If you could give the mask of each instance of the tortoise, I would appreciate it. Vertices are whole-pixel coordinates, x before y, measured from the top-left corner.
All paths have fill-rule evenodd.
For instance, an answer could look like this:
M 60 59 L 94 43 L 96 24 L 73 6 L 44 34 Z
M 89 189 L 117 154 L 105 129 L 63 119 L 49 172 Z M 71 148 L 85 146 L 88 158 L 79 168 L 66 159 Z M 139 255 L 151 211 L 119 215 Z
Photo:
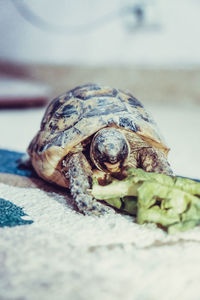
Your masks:
M 109 173 L 114 175 L 121 174 L 127 167 L 141 168 L 148 172 L 154 172 L 163 173 L 171 175 L 172 173 L 167 157 L 169 149 L 166 145 L 158 130 L 156 123 L 145 109 L 142 103 L 135 98 L 131 93 L 118 89 L 91 83 L 89 83 L 75 88 L 56 98 L 49 104 L 47 108 L 41 123 L 40 130 L 31 142 L 28 148 L 28 152 L 33 167 L 39 176 L 45 180 L 63 187 L 70 188 L 73 199 L 79 211 L 85 214 L 102 214 L 108 210 L 105 205 L 101 204 L 94 199 L 90 193 L 91 186 L 92 182 L 91 178 L 96 169 L 101 170 L 105 174 Z

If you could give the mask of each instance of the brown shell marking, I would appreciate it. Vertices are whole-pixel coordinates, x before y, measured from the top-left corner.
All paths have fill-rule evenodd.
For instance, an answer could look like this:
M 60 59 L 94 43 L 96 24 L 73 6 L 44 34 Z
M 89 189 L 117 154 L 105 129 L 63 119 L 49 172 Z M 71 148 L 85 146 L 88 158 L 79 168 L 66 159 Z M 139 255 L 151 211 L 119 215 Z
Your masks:
M 40 130 L 29 146 L 28 151 L 33 165 L 40 177 L 53 182 L 61 172 L 59 164 L 60 160 L 70 152 L 74 147 L 99 130 L 107 126 L 113 126 L 123 128 L 129 131 L 135 132 L 151 145 L 161 149 L 166 155 L 170 149 L 164 143 L 155 123 L 151 117 L 146 111 L 141 103 L 129 93 L 119 90 L 94 84 L 88 84 L 76 88 L 55 99 L 50 103 L 42 120 Z M 66 186 L 64 179 L 61 179 L 60 185 Z

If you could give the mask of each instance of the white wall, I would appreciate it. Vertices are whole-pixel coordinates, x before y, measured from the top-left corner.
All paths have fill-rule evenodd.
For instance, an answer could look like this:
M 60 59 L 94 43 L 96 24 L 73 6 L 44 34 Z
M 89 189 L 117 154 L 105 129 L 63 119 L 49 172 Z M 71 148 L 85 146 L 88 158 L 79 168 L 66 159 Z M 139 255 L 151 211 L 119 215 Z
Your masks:
M 81 32 L 83 28 L 83 33 L 77 34 L 68 33 L 64 34 L 54 33 L 50 31 L 46 31 L 34 26 L 28 22 L 18 13 L 11 0 L 0 0 L 0 59 L 5 59 L 17 61 L 70 64 L 75 63 L 92 64 L 119 63 L 123 64 L 156 65 L 160 64 L 165 65 L 200 65 L 200 44 L 199 40 L 200 30 L 200 0 L 162 0 L 142 1 L 149 4 L 146 7 L 146 24 L 144 28 L 130 32 L 127 28 L 127 23 L 135 20 L 130 16 L 121 16 L 93 30 L 94 25 L 89 25 L 89 31 L 84 31 L 82 24 L 89 24 L 94 22 L 103 16 L 116 11 L 122 11 L 127 4 L 133 4 L 137 1 L 123 0 L 49 0 L 33 0 L 25 1 L 35 13 L 51 24 L 69 29 L 70 26 L 78 26 Z M 155 30 L 152 28 L 156 25 L 158 25 Z M 24 0 L 12 0 L 19 2 Z

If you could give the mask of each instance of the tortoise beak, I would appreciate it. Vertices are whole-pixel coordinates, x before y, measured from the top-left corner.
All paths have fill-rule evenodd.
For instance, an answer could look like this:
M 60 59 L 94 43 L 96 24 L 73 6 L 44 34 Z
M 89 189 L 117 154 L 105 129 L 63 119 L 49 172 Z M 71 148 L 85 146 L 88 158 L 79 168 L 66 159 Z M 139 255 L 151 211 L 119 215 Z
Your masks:
M 112 164 L 108 162 L 104 162 L 104 164 L 109 172 L 112 173 L 116 173 L 120 172 L 120 162 L 119 162 Z

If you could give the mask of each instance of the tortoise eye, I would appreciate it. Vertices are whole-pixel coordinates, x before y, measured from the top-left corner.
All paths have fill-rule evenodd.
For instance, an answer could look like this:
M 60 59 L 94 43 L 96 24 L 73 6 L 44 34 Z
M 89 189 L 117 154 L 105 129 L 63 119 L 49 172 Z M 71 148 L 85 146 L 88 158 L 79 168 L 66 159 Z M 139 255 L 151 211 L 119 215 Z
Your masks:
M 122 150 L 122 154 L 125 154 L 126 153 L 127 155 L 128 151 L 128 145 L 125 143 L 123 146 Z
M 106 157 L 105 153 L 103 153 L 97 148 L 99 147 L 95 147 L 95 159 L 96 159 L 103 162 L 104 161 L 106 161 Z

